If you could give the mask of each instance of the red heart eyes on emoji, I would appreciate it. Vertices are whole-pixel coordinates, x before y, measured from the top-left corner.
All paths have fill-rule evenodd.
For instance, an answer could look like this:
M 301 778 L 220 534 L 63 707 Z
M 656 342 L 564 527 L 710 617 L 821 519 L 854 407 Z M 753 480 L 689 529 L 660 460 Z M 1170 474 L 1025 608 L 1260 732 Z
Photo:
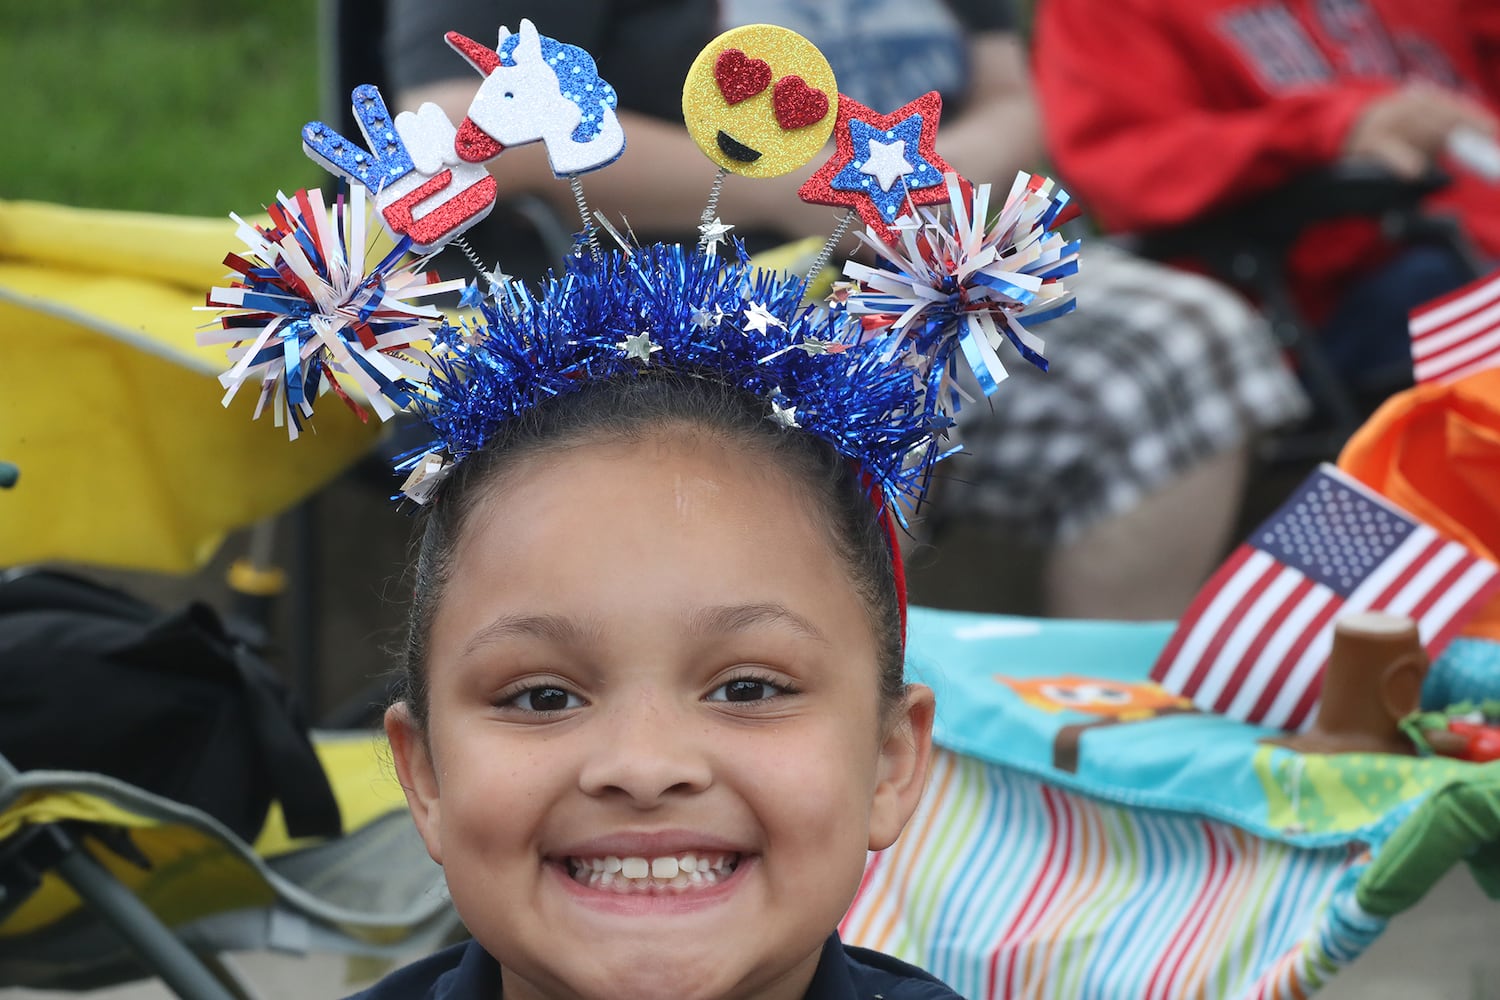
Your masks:
M 714 76 L 719 89 L 727 102 L 732 105 L 748 99 L 760 93 L 769 85 L 772 74 L 771 68 L 765 60 L 748 58 L 742 50 L 731 48 L 722 52 L 715 61 Z
M 826 94 L 807 85 L 800 76 L 788 75 L 777 80 L 773 92 L 773 109 L 778 123 L 784 131 L 811 125 L 821 120 L 828 114 L 829 100 Z

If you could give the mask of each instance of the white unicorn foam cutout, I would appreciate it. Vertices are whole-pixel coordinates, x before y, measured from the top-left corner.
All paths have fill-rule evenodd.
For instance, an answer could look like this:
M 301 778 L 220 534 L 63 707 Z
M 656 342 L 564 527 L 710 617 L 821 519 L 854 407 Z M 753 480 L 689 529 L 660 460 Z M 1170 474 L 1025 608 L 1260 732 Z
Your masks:
M 561 178 L 601 168 L 616 160 L 624 149 L 625 137 L 614 110 L 613 93 L 594 71 L 592 60 L 584 50 L 548 39 L 556 60 L 579 60 L 569 64 L 569 86 L 593 93 L 571 92 L 599 113 L 597 134 L 583 142 L 573 136 L 585 117 L 580 104 L 565 93 L 557 72 L 543 52 L 542 37 L 529 20 L 522 19 L 512 57 L 514 65 L 503 65 L 500 52 L 512 33 L 502 25 L 495 50 L 457 33 L 448 32 L 446 41 L 485 77 L 456 133 L 455 147 L 460 157 L 470 163 L 484 162 L 506 147 L 538 141 L 545 143 L 553 172 Z

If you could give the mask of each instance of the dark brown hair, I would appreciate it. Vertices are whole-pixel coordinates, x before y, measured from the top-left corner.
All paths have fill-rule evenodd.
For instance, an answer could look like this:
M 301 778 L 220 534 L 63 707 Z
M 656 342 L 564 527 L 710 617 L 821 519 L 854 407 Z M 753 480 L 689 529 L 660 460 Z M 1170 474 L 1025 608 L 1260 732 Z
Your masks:
M 805 490 L 814 510 L 821 514 L 833 550 L 844 560 L 851 582 L 867 609 L 876 638 L 882 702 L 890 706 L 904 690 L 902 635 L 891 552 L 874 503 L 856 468 L 824 441 L 804 431 L 784 428 L 771 420 L 769 403 L 750 393 L 690 374 L 657 370 L 593 384 L 568 395 L 552 398 L 503 425 L 482 449 L 464 459 L 423 514 L 397 699 L 405 701 L 415 721 L 425 729 L 427 721 L 426 657 L 431 623 L 452 571 L 457 542 L 473 509 L 507 474 L 531 456 L 585 442 L 638 440 L 673 425 L 721 438 L 748 453 L 765 456 Z

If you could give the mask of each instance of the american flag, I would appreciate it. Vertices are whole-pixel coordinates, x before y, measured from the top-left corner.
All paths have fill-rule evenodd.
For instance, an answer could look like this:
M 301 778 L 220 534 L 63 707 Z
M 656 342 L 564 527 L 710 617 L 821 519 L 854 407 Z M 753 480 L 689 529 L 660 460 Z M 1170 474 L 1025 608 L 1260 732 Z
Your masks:
M 1151 677 L 1169 691 L 1191 699 L 1198 707 L 1242 720 L 1284 729 L 1301 729 L 1313 722 L 1336 616 L 1345 611 L 1381 610 L 1413 618 L 1429 655 L 1436 655 L 1488 597 L 1500 591 L 1500 569 L 1420 522 L 1331 465 L 1323 465 L 1301 484 L 1289 499 L 1237 549 L 1197 595 L 1153 668 Z
M 1412 312 L 1409 323 L 1415 380 L 1419 383 L 1460 378 L 1481 369 L 1500 366 L 1500 271 L 1463 287 Z

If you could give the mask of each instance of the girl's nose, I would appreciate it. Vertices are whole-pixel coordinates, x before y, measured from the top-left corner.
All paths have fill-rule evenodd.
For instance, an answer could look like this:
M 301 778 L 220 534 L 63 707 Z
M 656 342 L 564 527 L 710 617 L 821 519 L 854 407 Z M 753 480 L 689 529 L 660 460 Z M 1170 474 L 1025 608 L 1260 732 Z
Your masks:
M 658 702 L 637 702 L 608 707 L 596 719 L 596 737 L 579 777 L 580 788 L 588 795 L 622 797 L 638 808 L 651 808 L 673 797 L 704 791 L 712 782 L 712 769 L 709 761 L 706 730 L 701 721 L 692 719 L 690 712 L 674 710 Z

